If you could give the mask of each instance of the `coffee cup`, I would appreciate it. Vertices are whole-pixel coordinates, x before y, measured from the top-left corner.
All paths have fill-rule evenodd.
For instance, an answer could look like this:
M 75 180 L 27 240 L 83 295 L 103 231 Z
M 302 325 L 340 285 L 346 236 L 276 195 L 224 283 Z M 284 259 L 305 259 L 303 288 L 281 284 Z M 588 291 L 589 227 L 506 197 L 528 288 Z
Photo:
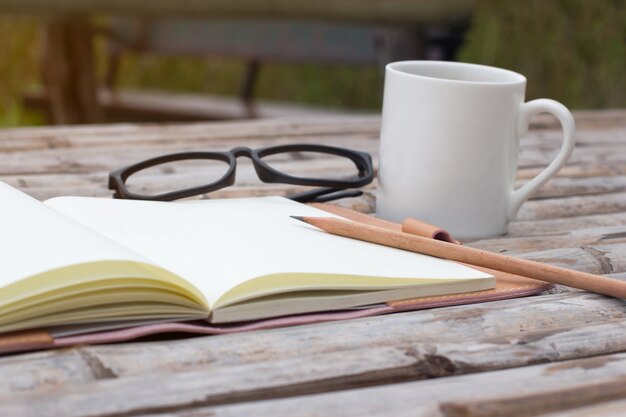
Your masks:
M 488 66 L 464 63 L 436 61 L 404 61 L 387 64 L 385 74 L 379 164 L 379 186 L 376 211 L 378 216 L 393 221 L 400 221 L 412 217 L 444 228 L 460 239 L 480 238 L 505 234 L 510 221 L 514 220 L 522 204 L 566 163 L 575 145 L 575 122 L 567 108 L 554 100 L 540 99 L 524 102 L 526 78 L 516 72 Z M 554 160 L 538 175 L 518 189 L 514 189 L 520 138 L 527 134 L 531 117 L 543 112 L 553 114 L 560 122 L 563 133 L 562 145 Z

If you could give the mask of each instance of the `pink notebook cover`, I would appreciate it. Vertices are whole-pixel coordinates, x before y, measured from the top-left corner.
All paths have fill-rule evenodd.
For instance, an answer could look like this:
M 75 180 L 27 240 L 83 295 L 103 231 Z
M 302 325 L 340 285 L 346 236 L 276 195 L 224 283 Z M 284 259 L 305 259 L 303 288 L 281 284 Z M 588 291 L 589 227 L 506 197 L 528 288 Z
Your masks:
M 85 344 L 98 344 L 131 341 L 142 337 L 161 334 L 177 334 L 181 336 L 194 334 L 215 335 L 259 330 L 291 326 L 360 318 L 405 311 L 484 302 L 533 295 L 550 289 L 553 285 L 541 281 L 469 265 L 496 276 L 496 288 L 489 290 L 440 296 L 425 297 L 389 302 L 385 304 L 363 309 L 305 314 L 224 325 L 217 325 L 201 320 L 143 325 L 120 329 L 56 338 L 45 330 L 33 330 L 8 333 L 0 336 L 0 354 L 71 346 Z M 354 220 L 395 230 L 403 230 L 401 225 L 372 217 L 368 215 L 338 206 L 327 204 L 313 204 L 318 208 Z M 448 233 L 434 226 L 414 220 L 405 224 L 404 231 L 431 238 L 455 242 Z

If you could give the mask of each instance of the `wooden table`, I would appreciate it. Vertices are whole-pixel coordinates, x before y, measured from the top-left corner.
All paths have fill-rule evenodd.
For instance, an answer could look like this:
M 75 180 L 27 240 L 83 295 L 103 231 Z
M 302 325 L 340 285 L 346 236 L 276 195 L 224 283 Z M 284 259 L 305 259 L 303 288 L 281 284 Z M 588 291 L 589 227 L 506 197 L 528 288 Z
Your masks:
M 0 357 L 0 416 L 220 416 L 249 415 L 278 417 L 308 415 L 331 416 L 505 416 L 624 415 L 626 391 L 626 306 L 624 301 L 559 287 L 545 295 L 511 300 L 403 313 L 372 318 L 231 335 L 84 347 Z M 197 149 L 229 149 L 238 145 L 254 147 L 280 143 L 311 142 L 358 148 L 376 155 L 380 120 L 376 117 L 340 117 L 327 119 L 273 120 L 235 123 L 168 125 L 128 125 L 19 129 L 0 131 L 0 178 L 40 199 L 61 195 L 107 196 L 106 175 L 109 170 L 147 157 L 168 152 Z M 473 246 L 590 272 L 626 277 L 626 111 L 578 112 L 578 144 L 568 165 L 529 202 L 525 204 L 507 236 L 472 242 Z M 550 119 L 537 119 L 532 135 L 521 143 L 519 184 L 536 174 L 557 152 L 560 132 Z M 217 193 L 222 196 L 255 195 L 287 191 L 287 187 L 276 188 L 259 184 L 249 166 L 241 167 L 237 186 Z M 372 185 L 364 197 L 342 202 L 366 212 L 373 209 Z M 190 178 L 194 170 L 173 172 L 174 182 Z M 282 166 L 297 169 L 300 161 L 281 161 Z M 318 160 L 315 169 L 332 170 L 323 160 Z

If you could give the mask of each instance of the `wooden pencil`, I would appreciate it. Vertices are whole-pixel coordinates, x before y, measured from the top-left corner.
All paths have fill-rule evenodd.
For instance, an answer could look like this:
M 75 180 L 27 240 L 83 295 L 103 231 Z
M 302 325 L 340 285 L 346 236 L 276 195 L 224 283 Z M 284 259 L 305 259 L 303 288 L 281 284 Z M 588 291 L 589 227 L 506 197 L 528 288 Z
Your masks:
M 291 216 L 332 234 L 369 242 L 474 265 L 580 289 L 619 298 L 626 298 L 626 282 L 598 275 L 562 268 L 528 260 L 521 259 L 446 242 L 430 239 L 416 235 L 336 218 Z

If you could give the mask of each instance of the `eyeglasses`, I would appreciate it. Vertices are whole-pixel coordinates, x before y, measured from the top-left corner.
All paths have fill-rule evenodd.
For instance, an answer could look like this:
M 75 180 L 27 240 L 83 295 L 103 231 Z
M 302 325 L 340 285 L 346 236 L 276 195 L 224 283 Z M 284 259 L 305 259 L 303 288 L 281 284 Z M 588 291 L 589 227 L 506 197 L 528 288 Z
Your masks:
M 298 202 L 321 202 L 361 195 L 361 191 L 353 189 L 372 183 L 373 177 L 373 166 L 371 157 L 368 153 L 343 148 L 310 144 L 293 144 L 255 149 L 244 147 L 237 147 L 225 152 L 188 152 L 165 155 L 150 159 L 113 171 L 109 175 L 109 189 L 115 190 L 114 198 L 163 201 L 170 201 L 212 192 L 234 184 L 237 157 L 247 157 L 251 159 L 258 177 L 262 182 L 321 187 L 316 189 L 286 196 Z M 207 184 L 158 194 L 141 194 L 128 190 L 127 183 L 130 176 L 146 169 L 171 162 L 194 161 L 217 161 L 225 163 L 225 172 L 221 177 L 207 178 Z M 317 156 L 333 157 L 352 162 L 357 171 L 350 171 L 348 177 L 336 178 L 310 178 L 291 175 L 274 168 L 268 162 L 268 157 L 273 155 L 304 152 L 313 153 Z

